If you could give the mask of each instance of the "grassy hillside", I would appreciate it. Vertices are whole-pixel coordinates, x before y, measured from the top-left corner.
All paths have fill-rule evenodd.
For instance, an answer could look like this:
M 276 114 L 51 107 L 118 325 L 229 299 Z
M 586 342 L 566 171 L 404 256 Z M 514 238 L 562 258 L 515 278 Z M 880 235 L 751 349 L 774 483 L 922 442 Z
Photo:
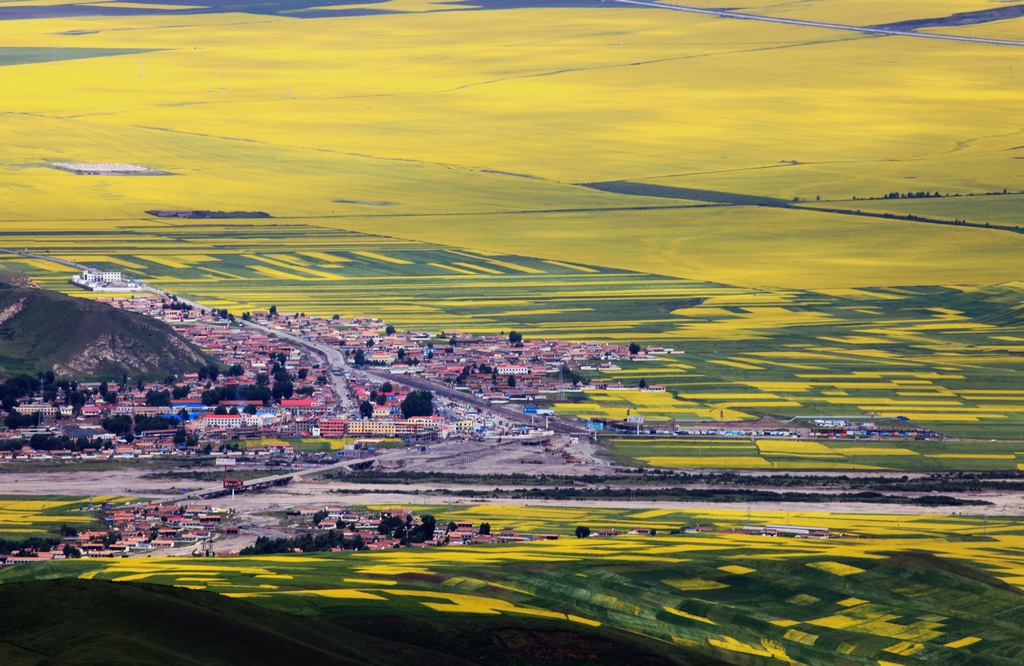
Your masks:
M 456 665 L 477 663 L 508 664 L 570 664 L 609 658 L 628 652 L 633 664 L 713 664 L 718 662 L 615 631 L 566 630 L 549 621 L 515 618 L 429 622 L 397 615 L 340 618 L 299 616 L 211 593 L 161 585 L 74 580 L 43 580 L 0 586 L 0 619 L 5 629 L 0 648 L 0 662 L 13 666 L 44 664 L 240 664 L 373 664 L 383 666 L 447 663 Z
M 860 665 L 1016 664 L 1024 657 L 1024 591 L 1024 530 L 1019 519 L 981 516 L 867 515 L 663 510 L 492 506 L 435 507 L 437 516 L 519 529 L 525 533 L 560 533 L 558 541 L 482 546 L 220 558 L 126 558 L 37 563 L 0 570 L 0 604 L 8 584 L 61 578 L 72 584 L 104 580 L 126 585 L 149 583 L 207 591 L 301 618 L 308 628 L 317 632 L 325 621 L 387 640 L 441 652 L 474 663 L 626 663 L 617 655 L 630 654 L 629 663 L 829 664 Z M 845 537 L 822 540 L 747 535 L 728 531 L 739 526 L 784 523 L 825 527 Z M 615 538 L 573 539 L 575 525 L 618 531 Z M 679 525 L 717 524 L 719 533 L 671 534 Z M 624 534 L 636 525 L 659 529 L 657 537 Z M 343 638 L 347 645 L 368 643 L 364 640 Z
M 107 305 L 69 297 L 58 293 L 0 282 L 0 374 L 30 374 L 50 370 L 61 376 L 83 378 L 118 376 L 126 372 L 133 376 L 145 375 L 161 377 L 193 369 L 207 361 L 201 353 L 165 324 L 143 316 L 118 310 Z

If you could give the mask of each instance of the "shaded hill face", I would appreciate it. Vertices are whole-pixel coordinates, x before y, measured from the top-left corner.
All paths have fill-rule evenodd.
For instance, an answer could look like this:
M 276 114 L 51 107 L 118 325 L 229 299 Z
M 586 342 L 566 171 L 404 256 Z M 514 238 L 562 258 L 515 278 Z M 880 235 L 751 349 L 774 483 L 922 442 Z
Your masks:
M 118 377 L 122 374 L 156 376 L 184 373 L 208 362 L 199 351 L 164 323 L 133 313 L 124 312 L 107 305 L 26 286 L 16 286 L 8 279 L 0 283 L 0 374 L 33 374 L 50 370 L 59 376 L 79 379 L 103 377 Z
M 221 664 L 316 664 L 396 666 L 488 664 L 492 666 L 542 664 L 549 666 L 591 663 L 629 663 L 647 666 L 713 664 L 722 663 L 672 646 L 660 646 L 626 633 L 581 628 L 577 633 L 549 623 L 521 618 L 438 618 L 438 623 L 396 615 L 335 618 L 297 616 L 212 593 L 159 585 L 94 580 L 60 579 L 0 585 L 0 663 L 12 666 L 40 666 L 46 664 L 163 666 L 169 664 L 213 666 Z
M 59 580 L 0 585 L 0 626 L 5 627 L 0 645 L 0 663 L 11 665 L 60 664 L 197 664 L 383 664 L 416 663 L 390 644 L 383 645 L 318 619 L 299 618 L 214 594 L 171 587 L 98 581 Z

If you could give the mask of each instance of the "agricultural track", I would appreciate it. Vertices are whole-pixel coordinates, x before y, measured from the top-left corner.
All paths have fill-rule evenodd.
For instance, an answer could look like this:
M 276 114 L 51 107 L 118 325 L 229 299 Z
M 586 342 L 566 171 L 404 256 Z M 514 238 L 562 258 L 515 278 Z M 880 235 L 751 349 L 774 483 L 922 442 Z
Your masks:
M 644 0 L 606 0 L 615 3 L 656 8 L 683 12 L 709 15 L 723 18 L 760 21 L 773 23 L 856 32 L 869 35 L 911 37 L 1018 47 L 1024 46 L 1024 42 L 1016 41 L 930 33 L 921 33 L 910 30 L 903 30 L 891 27 L 878 27 L 860 26 L 756 15 L 725 10 L 672 5 Z

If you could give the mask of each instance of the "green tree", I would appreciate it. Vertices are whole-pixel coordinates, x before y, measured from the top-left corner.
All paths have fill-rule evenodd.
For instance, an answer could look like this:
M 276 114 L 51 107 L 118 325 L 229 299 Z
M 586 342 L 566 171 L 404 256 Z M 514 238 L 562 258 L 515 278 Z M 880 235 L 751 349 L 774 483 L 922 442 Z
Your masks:
M 436 530 L 436 520 L 434 515 L 426 514 L 421 517 L 421 524 L 414 528 L 413 533 L 410 538 L 414 542 L 419 543 L 433 539 L 435 528 Z
M 491 526 L 489 522 L 484 522 L 478 527 L 479 534 L 484 535 L 490 535 L 491 530 Z
M 395 333 L 396 331 L 395 327 L 392 325 L 387 325 L 385 329 L 385 330 L 386 335 L 391 335 Z
M 412 391 L 402 402 L 400 407 L 403 417 L 407 419 L 414 416 L 429 416 L 433 414 L 433 394 L 428 391 Z
M 523 338 L 522 334 L 512 329 L 508 335 L 509 342 L 514 345 L 518 345 L 522 342 Z
M 646 379 L 642 378 L 639 381 L 638 386 L 641 390 L 647 387 L 647 384 Z
M 291 381 L 275 381 L 272 388 L 272 396 L 274 401 L 278 402 L 283 399 L 288 399 L 292 397 L 294 393 L 294 387 Z
M 581 525 L 576 528 L 575 533 L 577 538 L 588 538 L 591 532 L 590 528 L 586 526 Z
M 360 403 L 359 409 L 360 415 L 364 418 L 372 418 L 374 409 L 373 404 L 370 402 L 365 400 Z
M 640 345 L 635 342 L 630 343 L 628 350 L 630 354 L 634 355 L 640 353 L 641 349 Z
M 171 392 L 166 390 L 156 391 L 158 390 L 148 390 L 146 396 L 146 406 L 171 406 Z
M 513 375 L 509 375 L 506 382 L 509 388 L 515 388 L 516 384 L 516 380 L 514 376 Z

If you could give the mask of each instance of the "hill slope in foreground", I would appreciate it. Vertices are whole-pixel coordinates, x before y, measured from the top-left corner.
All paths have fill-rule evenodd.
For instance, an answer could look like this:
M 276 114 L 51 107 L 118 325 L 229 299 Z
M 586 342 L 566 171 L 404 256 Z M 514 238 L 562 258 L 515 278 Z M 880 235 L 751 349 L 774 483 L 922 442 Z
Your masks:
M 132 375 L 162 376 L 181 373 L 207 362 L 202 353 L 164 323 L 137 314 L 122 311 L 105 304 L 79 299 L 40 289 L 8 273 L 0 275 L 0 374 L 30 374 L 51 371 L 60 376 L 79 378 L 110 377 L 128 373 Z
M 417 623 L 401 617 L 348 618 L 344 625 L 326 618 L 300 617 L 207 592 L 158 585 L 65 579 L 0 585 L 0 624 L 5 627 L 0 647 L 0 662 L 8 665 L 63 664 L 367 664 L 477 664 L 476 653 L 504 645 L 485 660 L 491 664 L 526 663 L 569 664 L 629 654 L 632 664 L 713 664 L 721 663 L 671 647 L 672 658 L 663 657 L 664 648 L 619 632 L 584 629 L 570 632 L 545 621 L 525 619 L 458 619 L 459 635 L 473 637 L 473 641 L 444 639 L 454 633 L 427 623 Z M 393 633 L 395 640 L 368 634 Z

